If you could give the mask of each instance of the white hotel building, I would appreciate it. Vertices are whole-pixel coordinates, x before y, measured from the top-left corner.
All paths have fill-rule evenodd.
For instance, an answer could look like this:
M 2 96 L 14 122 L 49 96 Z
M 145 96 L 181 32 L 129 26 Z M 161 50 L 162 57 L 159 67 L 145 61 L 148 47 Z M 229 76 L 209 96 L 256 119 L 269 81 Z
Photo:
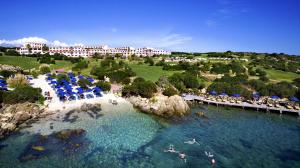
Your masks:
M 102 55 L 114 55 L 119 54 L 126 57 L 133 55 L 144 57 L 156 55 L 169 55 L 172 53 L 171 52 L 163 50 L 151 48 L 139 48 L 127 47 L 111 48 L 106 45 L 102 46 L 86 46 L 81 45 L 77 46 L 67 46 L 69 47 L 57 46 L 49 47 L 49 54 L 52 55 L 56 53 L 63 54 L 67 56 L 74 57 L 88 57 L 92 56 L 96 53 Z M 20 54 L 28 55 L 29 54 L 35 54 L 39 53 L 44 54 L 43 50 L 42 52 L 42 47 L 46 44 L 37 43 L 25 43 L 24 46 L 17 50 Z M 31 46 L 31 53 L 28 48 L 28 44 Z

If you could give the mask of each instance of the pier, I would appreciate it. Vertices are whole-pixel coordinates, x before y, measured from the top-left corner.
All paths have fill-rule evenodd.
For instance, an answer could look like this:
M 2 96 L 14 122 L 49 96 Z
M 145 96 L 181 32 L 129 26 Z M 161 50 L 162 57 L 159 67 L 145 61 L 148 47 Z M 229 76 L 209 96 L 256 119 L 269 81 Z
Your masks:
M 257 111 L 262 110 L 269 111 L 276 111 L 280 113 L 280 114 L 284 113 L 297 114 L 300 116 L 300 110 L 290 109 L 283 107 L 270 107 L 265 104 L 257 105 L 259 104 L 252 104 L 245 102 L 238 103 L 224 102 L 215 101 L 206 99 L 205 97 L 201 96 L 187 94 L 187 95 L 182 96 L 184 100 L 189 101 L 197 101 L 209 104 L 213 104 L 218 106 L 221 105 L 226 106 L 239 107 L 244 109 L 247 108 L 257 110 Z

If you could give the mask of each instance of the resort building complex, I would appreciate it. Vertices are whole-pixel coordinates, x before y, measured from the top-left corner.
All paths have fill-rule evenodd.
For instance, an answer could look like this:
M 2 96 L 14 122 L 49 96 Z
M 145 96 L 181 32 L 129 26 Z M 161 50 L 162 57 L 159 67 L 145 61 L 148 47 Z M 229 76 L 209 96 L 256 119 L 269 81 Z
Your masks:
M 81 45 L 75 46 L 63 46 L 43 47 L 47 45 L 41 43 L 25 43 L 21 48 L 17 49 L 18 52 L 23 55 L 34 54 L 40 53 L 41 54 L 49 53 L 51 55 L 57 53 L 72 57 L 88 57 L 92 56 L 96 54 L 103 55 L 114 55 L 119 54 L 119 55 L 127 57 L 133 55 L 144 57 L 147 57 L 157 55 L 169 55 L 172 53 L 171 52 L 159 49 L 150 48 L 146 47 L 142 48 L 124 47 L 115 48 L 111 48 L 106 45 L 102 46 L 85 46 Z

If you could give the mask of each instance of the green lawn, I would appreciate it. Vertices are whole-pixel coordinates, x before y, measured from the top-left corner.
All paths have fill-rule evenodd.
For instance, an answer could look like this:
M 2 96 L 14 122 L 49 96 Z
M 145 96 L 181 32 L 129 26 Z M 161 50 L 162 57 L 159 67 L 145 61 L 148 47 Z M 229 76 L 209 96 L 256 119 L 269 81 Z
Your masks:
M 158 80 L 160 76 L 169 76 L 176 72 L 181 72 L 179 71 L 164 71 L 161 66 L 150 66 L 146 64 L 129 64 L 129 65 L 132 69 L 137 75 L 137 76 L 145 78 L 146 80 L 150 80 L 154 82 Z
M 28 69 L 37 68 L 39 67 L 39 63 L 36 60 L 36 58 L 29 57 L 13 56 L 0 56 L 0 64 L 5 64 L 9 65 L 18 66 L 24 69 Z
M 278 70 L 270 69 L 265 69 L 265 70 L 267 73 L 267 77 L 270 79 L 276 81 L 274 82 L 285 81 L 291 82 L 296 78 L 300 78 L 300 74 L 293 73 L 291 72 L 287 72 Z

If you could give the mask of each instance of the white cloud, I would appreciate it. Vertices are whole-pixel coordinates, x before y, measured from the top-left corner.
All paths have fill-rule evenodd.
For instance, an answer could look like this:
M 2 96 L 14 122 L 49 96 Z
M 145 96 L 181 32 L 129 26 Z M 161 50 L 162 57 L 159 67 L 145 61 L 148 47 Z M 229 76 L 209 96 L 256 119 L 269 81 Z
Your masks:
M 25 37 L 27 38 L 23 38 L 15 40 L 4 40 L 6 39 L 0 40 L 0 45 L 5 45 L 18 46 L 22 46 L 24 43 L 29 42 L 45 43 L 49 43 L 48 42 L 46 39 L 38 37 Z
M 170 34 L 165 36 L 161 38 L 160 38 L 156 44 L 156 46 L 165 47 L 169 47 L 185 43 L 186 42 L 192 40 L 192 37 L 181 35 L 183 34 Z
M 63 42 L 61 42 L 57 40 L 54 41 L 50 44 L 53 46 L 60 46 L 65 47 L 69 45 Z

